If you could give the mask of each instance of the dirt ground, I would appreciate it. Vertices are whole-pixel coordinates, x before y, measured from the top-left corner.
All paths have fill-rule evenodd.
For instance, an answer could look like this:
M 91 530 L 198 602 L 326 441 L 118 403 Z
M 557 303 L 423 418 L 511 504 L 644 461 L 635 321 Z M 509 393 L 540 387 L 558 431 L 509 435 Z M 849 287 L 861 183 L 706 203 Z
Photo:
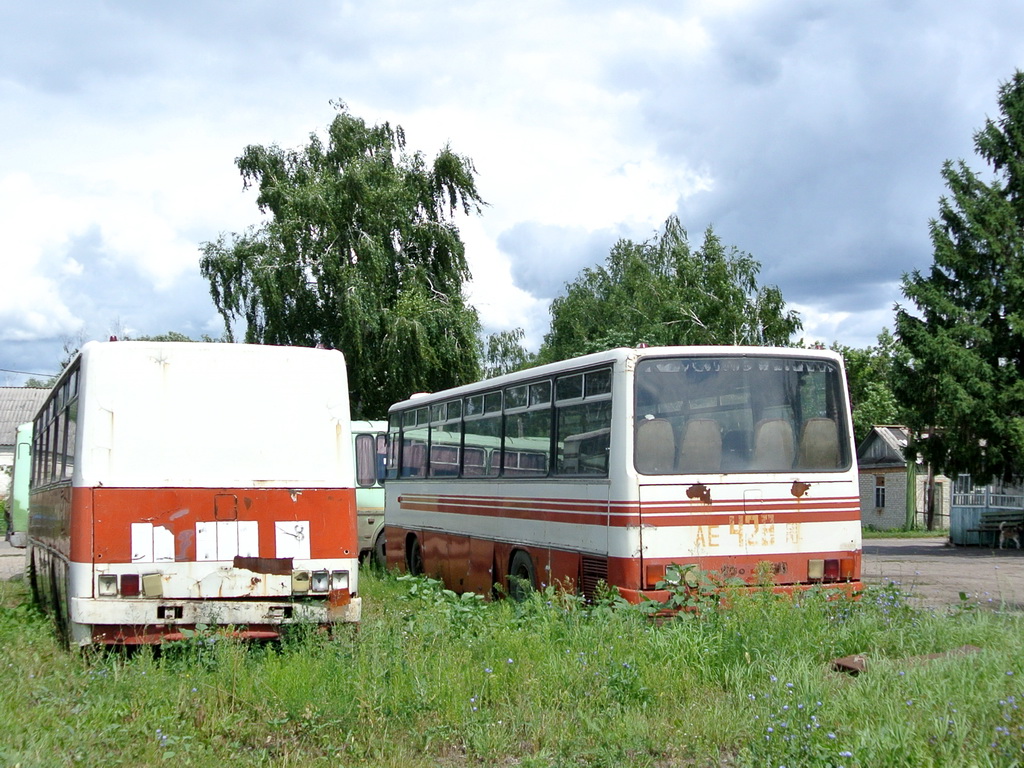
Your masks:
M 945 538 L 921 539 L 867 539 L 863 545 L 862 575 L 866 584 L 881 584 L 896 582 L 909 595 L 912 603 L 922 606 L 941 608 L 961 603 L 961 592 L 971 604 L 1007 610 L 1024 610 L 1024 550 L 950 546 Z M 23 572 L 24 550 L 13 548 L 5 541 L 0 541 L 0 579 L 8 579 Z

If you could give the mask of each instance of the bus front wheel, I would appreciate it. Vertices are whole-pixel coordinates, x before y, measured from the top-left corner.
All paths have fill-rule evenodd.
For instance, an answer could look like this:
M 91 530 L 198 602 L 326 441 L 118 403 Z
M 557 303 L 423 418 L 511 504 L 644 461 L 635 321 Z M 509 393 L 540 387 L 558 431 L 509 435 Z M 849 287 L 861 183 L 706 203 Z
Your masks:
M 382 528 L 377 535 L 374 542 L 371 556 L 376 564 L 381 568 L 386 568 L 386 549 L 385 551 L 386 541 L 385 532 Z
M 523 600 L 529 592 L 536 589 L 535 570 L 529 552 L 519 550 L 514 553 L 511 561 L 509 572 L 509 595 L 516 600 Z

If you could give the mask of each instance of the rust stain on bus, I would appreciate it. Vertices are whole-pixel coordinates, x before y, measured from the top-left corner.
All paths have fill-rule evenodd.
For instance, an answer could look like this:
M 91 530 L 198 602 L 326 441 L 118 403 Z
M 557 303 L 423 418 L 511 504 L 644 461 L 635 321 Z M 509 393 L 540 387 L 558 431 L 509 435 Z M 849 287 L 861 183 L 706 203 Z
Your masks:
M 798 499 L 803 497 L 805 493 L 809 490 L 810 486 L 808 483 L 798 481 L 794 481 L 791 488 L 791 494 Z
M 698 483 L 689 487 L 686 492 L 688 498 L 694 500 L 698 500 L 705 504 L 711 504 L 711 495 L 710 488 L 701 483 Z
M 272 575 L 287 575 L 291 573 L 293 560 L 292 558 L 275 558 L 235 556 L 233 564 L 235 568 L 245 569 L 256 573 L 260 573 Z

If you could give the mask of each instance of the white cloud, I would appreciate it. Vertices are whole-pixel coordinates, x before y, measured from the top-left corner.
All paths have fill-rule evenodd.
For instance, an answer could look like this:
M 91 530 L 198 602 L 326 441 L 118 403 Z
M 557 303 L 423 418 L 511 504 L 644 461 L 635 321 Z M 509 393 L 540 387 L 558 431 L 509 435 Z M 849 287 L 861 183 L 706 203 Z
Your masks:
M 0 148 L 0 284 L 0 338 L 37 340 L 44 361 L 61 333 L 102 334 L 115 317 L 140 333 L 220 331 L 197 266 L 199 243 L 259 221 L 254 193 L 245 194 L 233 161 L 249 143 L 296 147 L 331 121 L 330 99 L 341 98 L 365 120 L 404 125 L 411 149 L 432 155 L 445 143 L 476 161 L 481 193 L 491 204 L 477 220 L 461 221 L 474 278 L 470 291 L 486 330 L 523 327 L 534 347 L 547 327 L 547 301 L 583 266 L 601 261 L 616 236 L 645 239 L 673 212 L 693 234 L 712 224 L 720 237 L 761 261 L 763 281 L 778 285 L 813 333 L 828 343 L 869 344 L 890 319 L 901 272 L 928 264 L 927 221 L 942 190 L 938 169 L 945 158 L 971 157 L 971 134 L 994 109 L 996 88 L 1024 58 L 1024 7 L 1008 0 L 939 7 L 917 0 L 901 4 L 712 0 L 689 3 L 530 0 L 500 7 L 482 0 L 455 5 L 429 0 L 414 6 L 390 0 L 368 5 L 336 0 L 315 6 L 252 2 L 87 5 L 58 0 L 5 8 L 0 33 L 0 98 L 8 138 Z M 15 347 L 0 348 L 0 367 L 14 368 L 5 358 Z

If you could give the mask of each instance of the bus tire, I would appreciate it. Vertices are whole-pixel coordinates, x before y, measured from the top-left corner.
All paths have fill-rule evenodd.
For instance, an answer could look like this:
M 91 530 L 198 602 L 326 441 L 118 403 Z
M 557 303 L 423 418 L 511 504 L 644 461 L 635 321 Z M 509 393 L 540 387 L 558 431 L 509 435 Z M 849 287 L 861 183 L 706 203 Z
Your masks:
M 386 568 L 386 538 L 384 529 L 381 529 L 375 539 L 372 550 L 371 556 L 376 565 L 382 568 Z
M 424 575 L 424 568 L 421 545 L 417 536 L 413 535 L 409 539 L 407 546 L 407 567 L 408 571 L 411 575 L 418 576 Z
M 528 594 L 536 589 L 535 569 L 529 553 L 523 550 L 517 550 L 512 557 L 509 570 L 509 593 L 512 598 L 518 601 L 525 599 Z
M 50 578 L 50 587 L 51 591 L 50 598 L 54 624 L 58 640 L 61 646 L 66 650 L 70 648 L 70 613 L 65 593 L 62 597 L 56 566 L 52 562 L 49 570 Z
M 35 548 L 30 545 L 26 558 L 26 575 L 29 585 L 33 605 L 37 608 L 42 607 L 42 598 L 38 578 L 38 569 L 36 563 Z

